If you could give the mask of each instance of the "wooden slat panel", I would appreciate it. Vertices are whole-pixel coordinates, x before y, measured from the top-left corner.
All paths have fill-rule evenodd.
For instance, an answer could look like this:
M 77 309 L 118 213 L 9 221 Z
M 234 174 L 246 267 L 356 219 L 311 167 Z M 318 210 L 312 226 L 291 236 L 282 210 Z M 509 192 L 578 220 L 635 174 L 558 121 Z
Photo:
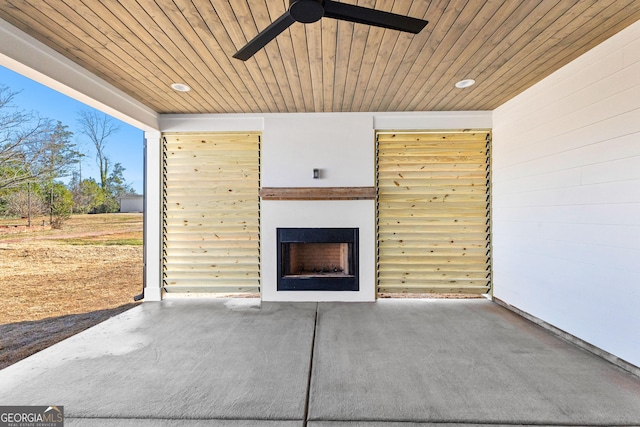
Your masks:
M 370 107 L 381 81 L 384 77 L 388 77 L 391 73 L 385 66 L 391 61 L 396 62 L 392 57 L 406 51 L 407 42 L 403 45 L 399 40 L 409 40 L 406 33 L 398 32 L 388 32 L 384 31 L 382 35 L 382 39 L 379 43 L 379 49 L 375 57 L 375 62 L 372 69 L 371 75 L 368 80 L 367 87 L 362 94 L 363 99 L 359 107 L 359 111 L 374 111 Z M 394 1 L 390 12 L 405 15 L 413 16 L 409 9 L 412 3 L 404 1 Z
M 385 31 L 381 28 L 377 27 L 372 27 L 368 30 L 363 58 L 360 64 L 359 74 L 352 103 L 352 111 L 362 111 L 362 106 L 363 98 L 366 92 L 367 87 L 370 83 L 371 75 L 374 69 L 374 65 L 377 60 L 387 55 L 380 51 L 384 48 L 381 44 Z M 374 7 L 379 10 L 390 11 L 393 4 L 393 0 L 376 0 Z M 390 46 L 385 47 L 388 50 Z
M 166 292 L 171 293 L 249 293 L 255 293 L 255 288 L 250 284 L 243 284 L 242 282 L 238 282 L 233 286 L 217 286 L 213 287 L 207 284 L 200 286 L 194 280 L 190 280 L 188 285 L 178 281 L 170 286 L 166 288 Z
M 574 0 L 558 2 L 557 6 L 549 13 L 541 16 L 540 23 L 525 33 L 522 38 L 499 53 L 501 55 L 507 54 L 511 58 L 513 66 L 508 69 L 501 67 L 497 70 L 491 65 L 480 74 L 491 84 L 473 94 L 474 102 L 480 102 L 481 97 L 492 103 L 507 101 L 501 90 L 508 87 L 516 91 L 522 91 L 539 80 L 539 76 L 546 74 L 549 69 L 557 70 L 559 64 L 566 64 L 605 39 L 600 37 L 605 30 L 612 31 L 616 24 L 608 22 L 608 16 L 615 15 L 614 23 L 624 22 L 640 5 L 636 0 L 601 0 L 593 1 Z M 557 43 L 560 39 L 564 46 L 573 46 L 569 51 L 564 51 L 562 55 L 552 53 L 542 48 L 546 44 Z M 454 100 L 449 95 L 450 102 L 442 107 L 459 105 L 459 100 Z M 527 75 L 525 70 L 537 70 L 533 75 Z M 561 27 L 563 35 L 559 38 L 557 31 Z M 492 84 L 500 80 L 501 84 Z M 532 41 L 527 39 L 533 35 Z M 598 12 L 593 8 L 597 5 Z M 488 86 L 493 88 L 487 91 Z
M 312 91 L 313 95 L 313 111 L 319 112 L 324 110 L 323 101 L 323 75 L 322 46 L 322 22 L 317 22 L 304 25 L 304 29 L 306 34 L 307 52 L 309 59 Z
M 126 8 L 131 17 L 127 23 L 130 27 L 143 26 L 151 37 L 150 41 L 152 46 L 160 45 L 162 50 L 161 56 L 172 63 L 187 64 L 184 68 L 184 81 L 188 81 L 194 92 L 200 92 L 197 98 L 202 98 L 204 105 L 208 104 L 205 94 L 209 94 L 217 100 L 212 102 L 229 112 L 239 109 L 236 100 L 231 97 L 221 84 L 217 76 L 213 76 L 204 59 L 200 57 L 186 38 L 181 36 L 178 23 L 174 24 L 168 16 L 182 16 L 159 8 L 152 2 L 148 0 L 140 0 L 140 2 L 123 2 L 122 6 Z M 228 103 L 220 104 L 220 96 L 229 96 Z M 203 76 L 209 76 L 208 80 Z
M 219 239 L 210 239 L 213 241 L 208 241 L 196 238 L 192 239 L 176 238 L 178 239 L 166 245 L 167 253 L 174 252 L 182 255 L 189 254 L 197 250 L 202 250 L 206 253 L 214 253 L 214 251 L 223 252 L 226 248 L 231 251 L 231 256 L 236 256 L 236 252 L 250 252 L 256 245 L 254 240 L 235 240 L 231 239 L 225 240 L 226 236 L 221 235 Z M 185 252 L 180 252 L 182 250 Z
M 259 134 L 164 134 L 164 153 L 163 210 L 163 286 L 167 292 L 258 292 L 260 283 L 259 230 Z
M 202 93 L 211 96 L 211 90 L 217 90 L 223 98 L 234 108 L 228 111 L 250 110 L 250 96 L 244 84 L 235 85 L 233 81 L 239 81 L 238 76 L 232 68 L 226 73 L 223 67 L 229 63 L 228 59 L 218 58 L 212 56 L 209 46 L 210 42 L 205 42 L 198 35 L 197 29 L 203 26 L 204 22 L 191 1 L 176 1 L 162 5 L 162 14 L 149 13 L 155 22 L 159 23 L 164 32 L 179 48 L 192 65 L 192 68 L 203 76 L 196 75 L 199 84 L 203 85 L 207 91 Z M 207 33 L 205 40 L 209 38 Z M 209 73 L 208 77 L 203 73 Z
M 266 2 L 258 2 L 256 6 L 256 11 L 255 16 L 246 1 L 238 2 L 231 2 L 227 5 L 225 1 L 219 1 L 220 5 L 225 14 L 221 19 L 224 23 L 223 27 L 226 32 L 228 23 L 235 26 L 239 25 L 239 32 L 241 36 L 235 42 L 238 49 L 270 24 L 270 18 L 268 13 L 265 13 L 266 9 Z M 250 69 L 252 74 L 259 75 L 261 80 L 268 91 L 270 100 L 270 104 L 274 111 L 279 111 L 284 112 L 288 111 L 283 95 L 269 58 L 274 54 L 278 46 L 271 43 L 265 48 L 270 51 L 268 52 L 264 49 L 260 51 L 253 57 L 251 62 L 246 62 L 238 66 L 245 66 Z M 231 55 L 235 52 L 231 51 L 226 54 Z M 216 11 L 219 6 L 216 4 Z
M 454 293 L 463 294 L 482 294 L 486 293 L 486 286 L 482 285 L 475 285 L 468 283 L 467 284 L 462 291 L 460 287 L 454 286 L 450 287 L 442 286 L 434 286 L 426 289 L 421 285 L 414 287 L 407 285 L 403 287 L 395 287 L 387 289 L 381 286 L 378 290 L 379 293 L 421 293 L 456 294 Z
M 336 49 L 336 53 L 334 67 L 333 98 L 333 106 L 332 111 L 346 111 L 343 107 L 344 98 L 346 83 L 348 72 L 348 63 L 350 56 L 350 43 L 341 43 L 339 49 Z M 337 40 L 343 41 L 346 40 L 350 40 L 353 34 L 354 23 L 345 21 L 339 21 L 337 24 Z
M 478 12 L 484 2 L 469 2 L 465 5 L 461 2 L 453 2 L 454 7 L 448 6 L 441 17 L 432 28 L 426 50 L 426 54 L 421 52 L 409 71 L 407 78 L 394 94 L 390 107 L 395 108 L 415 98 L 411 95 L 433 81 L 428 78 L 430 74 L 446 55 L 446 51 L 454 46 L 460 34 L 456 32 L 452 32 L 445 29 L 462 25 L 468 25 L 473 18 L 478 18 Z
M 189 22 L 195 22 L 194 29 L 206 43 L 213 56 L 230 75 L 232 80 L 237 83 L 241 90 L 247 89 L 249 93 L 248 102 L 250 110 L 261 111 L 270 111 L 263 96 L 265 89 L 261 83 L 261 75 L 253 74 L 245 67 L 233 67 L 234 59 L 226 53 L 234 50 L 233 43 L 228 32 L 231 22 L 223 21 L 214 9 L 220 2 L 216 2 L 216 6 L 202 2 L 193 2 L 189 0 L 180 0 L 176 3 L 182 9 L 193 7 L 195 11 L 190 11 Z M 214 32 L 212 37 L 212 29 L 225 28 L 224 32 Z M 186 6 L 180 4 L 185 2 Z
M 349 50 L 350 54 L 346 71 L 346 77 L 344 91 L 344 96 L 342 102 L 343 111 L 355 111 L 353 107 L 353 101 L 357 93 L 356 88 L 358 84 L 360 75 L 359 72 L 362 65 L 366 48 L 367 38 L 372 27 L 364 25 L 359 25 L 355 24 L 353 28 L 350 39 L 344 40 L 345 44 L 350 44 Z M 362 7 L 375 8 L 375 0 L 361 0 L 356 3 Z
M 129 62 L 135 62 L 135 50 L 129 51 L 116 44 L 104 40 L 104 35 L 94 37 L 92 32 L 83 28 L 77 28 L 65 18 L 73 18 L 71 14 L 59 16 L 59 10 L 67 7 L 63 4 L 53 8 L 40 1 L 34 7 L 25 2 L 21 5 L 23 13 L 11 21 L 15 26 L 27 32 L 32 28 L 40 29 L 34 36 L 39 40 L 76 62 L 86 63 L 89 70 L 116 86 L 126 87 L 133 82 L 139 82 L 138 88 L 147 95 L 146 101 L 153 105 L 163 97 L 168 102 L 172 103 L 180 108 L 186 108 L 188 104 L 159 90 L 154 81 L 154 74 L 162 75 L 163 73 L 152 68 L 147 72 L 140 70 L 127 70 L 128 78 L 123 77 L 123 70 L 119 65 Z M 74 48 L 72 50 L 63 42 L 62 38 Z M 94 56 L 96 52 L 102 53 L 98 57 Z M 0 15 L 5 9 L 0 6 Z M 102 34 L 98 29 L 95 34 Z M 113 47 L 105 50 L 105 46 Z
M 474 53 L 490 39 L 495 31 L 495 27 L 486 24 L 488 16 L 502 24 L 518 4 L 513 2 L 474 2 L 478 10 L 473 10 L 467 5 L 459 17 L 459 21 L 467 23 L 467 31 L 463 34 L 449 33 L 431 58 L 432 63 L 429 73 L 419 77 L 426 79 L 414 82 L 412 100 L 408 101 L 412 108 L 429 102 L 430 94 L 442 90 L 451 91 L 451 75 L 465 75 L 465 71 L 457 71 L 464 66 L 464 61 L 458 61 L 453 58 L 467 58 Z M 447 46 L 444 50 L 439 48 Z M 450 40 L 450 36 L 456 38 Z
M 327 112 L 333 111 L 334 95 L 335 66 L 336 62 L 337 36 L 338 20 L 328 19 L 321 20 L 322 30 L 322 54 L 319 60 L 322 64 L 323 68 L 322 72 L 323 80 L 322 90 L 323 92 L 323 110 Z
M 171 257 L 175 259 L 181 259 L 183 258 L 188 259 L 200 257 L 226 257 L 233 256 L 238 258 L 243 257 L 255 257 L 260 253 L 257 247 L 250 247 L 242 249 L 240 248 L 222 247 L 218 248 L 196 248 L 186 251 L 182 248 L 174 249 L 166 246 L 164 253 L 167 258 Z
M 377 139 L 377 190 L 378 292 L 401 293 L 405 292 L 485 293 L 489 291 L 491 282 L 490 266 L 489 175 L 489 135 L 485 132 L 422 133 L 379 133 Z M 464 169 L 471 158 L 473 166 L 471 171 Z
M 107 67 L 119 66 L 118 71 L 105 76 L 100 75 L 108 80 L 117 77 L 123 78 L 123 84 L 132 88 L 150 88 L 146 92 L 155 94 L 151 105 L 159 105 L 163 102 L 171 102 L 182 108 L 189 108 L 188 102 L 177 93 L 171 93 L 161 90 L 162 77 L 168 73 L 187 72 L 183 65 L 167 64 L 165 53 L 158 54 L 158 49 L 163 50 L 146 30 L 137 25 L 137 21 L 120 4 L 112 3 L 108 6 L 101 2 L 92 3 L 89 7 L 79 0 L 68 0 L 64 2 L 59 1 L 48 10 L 41 10 L 69 31 L 74 33 L 84 43 L 93 43 L 97 45 L 93 48 L 103 53 L 107 59 L 111 54 L 118 53 L 116 60 L 111 59 Z M 149 65 L 130 70 L 125 65 L 132 62 L 144 63 Z M 203 98 L 199 97 L 193 100 L 200 106 L 206 105 Z M 122 39 L 131 41 L 131 48 L 122 45 Z M 129 78 L 122 75 L 124 68 L 129 74 Z M 74 50 L 83 51 L 78 45 L 74 45 Z M 95 57 L 89 53 L 90 61 L 95 62 Z M 137 73 L 144 73 L 144 78 L 137 77 Z M 138 100 L 150 102 L 140 96 Z M 82 16 L 82 21 L 73 18 Z
M 295 65 L 298 78 L 301 86 L 302 94 L 302 100 L 304 104 L 304 108 L 298 111 L 312 112 L 314 108 L 314 96 L 310 65 L 310 60 L 307 45 L 307 36 L 305 26 L 301 24 L 295 24 L 290 27 L 291 41 L 293 49 L 289 50 L 283 50 L 282 53 L 284 61 Z

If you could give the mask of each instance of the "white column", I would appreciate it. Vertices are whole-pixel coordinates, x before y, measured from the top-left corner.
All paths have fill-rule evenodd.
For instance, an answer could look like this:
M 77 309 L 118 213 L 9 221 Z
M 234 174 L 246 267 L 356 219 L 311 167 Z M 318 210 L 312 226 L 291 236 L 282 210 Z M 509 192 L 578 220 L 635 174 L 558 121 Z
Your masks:
M 161 227 L 162 205 L 162 148 L 160 132 L 145 132 L 145 219 L 145 280 L 144 297 L 145 301 L 159 301 L 163 298 L 161 288 L 162 282 L 161 272 L 162 266 L 162 231 Z

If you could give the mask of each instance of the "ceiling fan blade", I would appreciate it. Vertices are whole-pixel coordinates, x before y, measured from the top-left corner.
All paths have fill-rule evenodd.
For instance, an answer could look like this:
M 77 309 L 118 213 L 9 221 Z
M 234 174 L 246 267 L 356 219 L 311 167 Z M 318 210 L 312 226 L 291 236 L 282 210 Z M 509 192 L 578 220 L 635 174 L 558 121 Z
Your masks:
M 427 25 L 428 21 L 411 17 L 373 9 L 343 3 L 335 2 L 331 0 L 325 0 L 324 6 L 325 12 L 324 17 L 386 28 L 416 34 L 418 33 Z
M 254 54 L 265 46 L 277 36 L 295 22 L 295 21 L 288 10 L 286 13 L 281 16 L 262 31 L 237 52 L 232 57 L 245 61 L 252 57 Z

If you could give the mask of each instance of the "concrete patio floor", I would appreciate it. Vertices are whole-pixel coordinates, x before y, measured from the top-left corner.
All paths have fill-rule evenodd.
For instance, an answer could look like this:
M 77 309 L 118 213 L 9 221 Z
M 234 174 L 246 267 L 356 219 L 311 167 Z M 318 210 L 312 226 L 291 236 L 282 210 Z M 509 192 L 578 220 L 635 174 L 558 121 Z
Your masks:
M 557 337 L 488 300 L 380 300 L 376 303 L 262 303 L 249 299 L 183 299 L 144 304 L 0 371 L 0 405 L 64 405 L 66 426 L 120 426 L 327 427 L 552 425 L 640 425 L 640 378 L 633 375 Z

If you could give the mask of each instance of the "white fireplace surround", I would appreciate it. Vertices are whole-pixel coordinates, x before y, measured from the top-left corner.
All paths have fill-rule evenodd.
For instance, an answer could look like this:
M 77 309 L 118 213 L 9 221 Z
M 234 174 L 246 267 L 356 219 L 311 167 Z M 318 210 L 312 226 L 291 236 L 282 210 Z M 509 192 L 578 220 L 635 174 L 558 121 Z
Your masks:
M 261 204 L 261 277 L 262 299 L 268 301 L 375 301 L 375 202 L 371 200 L 331 200 L 309 201 L 291 201 L 263 200 Z M 277 228 L 359 228 L 359 291 L 277 291 Z

